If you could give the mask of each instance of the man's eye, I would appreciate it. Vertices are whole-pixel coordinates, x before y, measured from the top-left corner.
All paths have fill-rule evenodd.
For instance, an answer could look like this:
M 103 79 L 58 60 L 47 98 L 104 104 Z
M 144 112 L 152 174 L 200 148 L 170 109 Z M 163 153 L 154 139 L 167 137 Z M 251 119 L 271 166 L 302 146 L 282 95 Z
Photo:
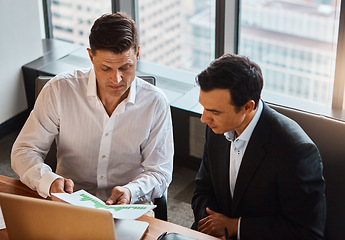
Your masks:
M 102 71 L 110 71 L 110 68 L 102 68 Z
M 126 66 L 122 66 L 121 68 L 118 68 L 123 71 L 129 70 L 128 69 L 132 66 L 130 65 L 124 65 Z

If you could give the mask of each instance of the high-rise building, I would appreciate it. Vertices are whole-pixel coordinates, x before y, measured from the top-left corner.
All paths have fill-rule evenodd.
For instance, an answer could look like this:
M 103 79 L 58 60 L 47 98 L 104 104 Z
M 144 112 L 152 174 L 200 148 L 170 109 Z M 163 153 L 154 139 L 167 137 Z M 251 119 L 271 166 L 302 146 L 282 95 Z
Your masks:
M 167 1 L 149 0 L 142 1 L 138 1 L 138 19 L 137 23 L 139 28 L 139 36 L 141 49 L 140 52 L 140 59 L 144 61 L 151 62 L 171 67 L 179 68 L 183 66 L 183 55 L 185 51 L 183 44 L 184 42 L 183 28 L 185 19 L 183 14 L 181 11 L 181 4 L 182 0 Z
M 69 42 L 89 46 L 88 39 L 90 29 L 96 19 L 100 16 L 105 13 L 111 13 L 111 1 L 107 0 L 63 0 L 51 0 L 51 14 L 53 29 L 53 34 L 54 38 L 64 40 Z
M 330 104 L 332 94 L 338 29 L 340 1 L 334 0 L 243 0 L 241 3 L 239 53 L 248 56 L 262 67 L 265 82 L 263 87 L 265 91 L 325 104 Z M 215 47 L 215 0 L 139 0 L 137 8 L 140 48 L 140 60 L 170 67 L 186 70 L 196 73 L 205 68 L 214 59 Z M 54 38 L 60 39 L 79 44 L 88 45 L 88 39 L 89 31 L 95 19 L 104 13 L 111 12 L 111 0 L 52 0 L 51 8 Z
M 324 104 L 330 102 L 329 96 L 331 96 L 332 84 L 334 78 L 335 56 L 335 43 L 337 39 L 337 22 L 338 13 L 332 2 L 328 1 L 328 5 L 321 4 L 310 1 L 284 1 L 262 0 L 249 0 L 243 1 L 242 8 L 241 21 L 240 54 L 248 56 L 259 64 L 262 68 L 265 81 L 265 90 L 296 97 Z
M 214 42 L 215 16 L 214 12 L 215 8 L 215 0 L 176 0 L 172 1 L 154 0 L 145 0 L 143 1 L 138 1 L 138 23 L 140 32 L 141 60 L 151 62 L 162 65 L 194 72 L 198 72 L 207 66 L 214 57 Z

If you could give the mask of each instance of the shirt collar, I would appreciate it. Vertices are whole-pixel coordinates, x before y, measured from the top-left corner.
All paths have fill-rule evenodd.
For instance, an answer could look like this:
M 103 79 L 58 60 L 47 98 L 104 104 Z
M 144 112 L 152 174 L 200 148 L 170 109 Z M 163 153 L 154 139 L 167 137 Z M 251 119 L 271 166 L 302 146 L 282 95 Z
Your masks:
M 98 96 L 97 93 L 97 89 L 96 78 L 95 73 L 93 67 L 90 71 L 88 81 L 87 92 L 87 96 Z M 136 98 L 137 78 L 136 76 L 133 82 L 132 82 L 128 96 L 124 101 L 125 104 L 129 103 L 129 102 L 134 104 Z
M 126 103 L 130 103 L 134 104 L 135 102 L 137 91 L 136 92 L 137 86 L 137 77 L 135 77 L 133 83 L 132 81 L 128 96 L 126 100 Z
M 87 96 L 97 96 L 97 89 L 96 78 L 95 73 L 93 67 L 90 71 L 88 80 L 87 91 Z
M 253 118 L 249 124 L 238 138 L 239 140 L 246 141 L 248 142 L 261 115 L 263 109 L 263 105 L 260 99 L 258 102 L 258 109 Z M 225 133 L 224 134 L 224 135 L 228 141 L 232 141 L 235 140 L 235 131 L 233 130 Z

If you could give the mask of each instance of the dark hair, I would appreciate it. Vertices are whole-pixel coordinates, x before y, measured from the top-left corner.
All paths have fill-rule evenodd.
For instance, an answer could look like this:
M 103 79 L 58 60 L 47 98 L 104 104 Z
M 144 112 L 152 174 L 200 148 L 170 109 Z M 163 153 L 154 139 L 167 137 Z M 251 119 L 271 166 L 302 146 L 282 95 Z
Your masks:
M 138 35 L 136 26 L 134 21 L 124 13 L 119 12 L 112 14 L 105 14 L 98 18 L 94 23 L 91 29 L 89 37 L 89 42 L 92 53 L 95 54 L 96 50 L 107 50 L 113 52 L 117 54 L 122 53 L 132 48 L 137 52 L 138 42 Z
M 229 89 L 231 96 L 230 103 L 235 106 L 238 112 L 243 105 L 250 100 L 254 100 L 256 108 L 261 95 L 261 91 L 263 87 L 263 79 L 261 70 L 259 66 L 246 57 L 233 54 L 226 54 L 210 63 L 208 68 L 202 71 L 196 78 L 196 83 L 200 86 L 201 90 L 207 92 L 216 89 Z

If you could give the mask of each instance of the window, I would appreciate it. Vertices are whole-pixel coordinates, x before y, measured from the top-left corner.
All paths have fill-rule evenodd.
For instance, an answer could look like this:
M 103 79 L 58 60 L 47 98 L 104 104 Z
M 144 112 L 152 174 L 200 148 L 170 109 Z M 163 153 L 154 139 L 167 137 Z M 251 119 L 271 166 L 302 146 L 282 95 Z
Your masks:
M 192 72 L 197 73 L 207 67 L 214 58 L 215 54 L 215 0 L 172 0 L 168 1 L 146 0 L 137 1 L 137 22 L 139 29 L 140 47 L 140 60 L 172 68 L 186 70 Z
M 105 13 L 111 13 L 111 0 L 52 0 L 50 4 L 52 31 L 52 37 L 57 39 L 66 41 L 82 45 L 88 46 L 88 40 L 89 32 L 94 21 L 96 19 L 101 15 Z
M 341 114 L 334 111 L 343 109 L 345 98 L 345 86 L 343 66 L 345 61 L 342 44 L 345 40 L 345 22 L 339 25 L 340 15 L 345 13 L 345 5 L 341 7 L 340 0 L 238 0 L 231 1 L 219 0 L 111 0 L 46 0 L 50 2 L 53 37 L 75 43 L 88 45 L 88 34 L 93 21 L 103 13 L 112 11 L 111 3 L 115 2 L 116 9 L 129 13 L 136 21 L 139 31 L 140 50 L 139 73 L 152 74 L 164 80 L 158 81 L 159 87 L 179 91 L 179 95 L 192 91 L 195 75 L 207 67 L 214 58 L 224 52 L 235 52 L 249 57 L 262 67 L 265 82 L 262 96 L 265 101 L 341 118 Z M 177 93 L 171 93 L 174 99 Z M 178 100 L 179 105 L 185 100 Z
M 297 99 L 310 101 L 322 105 L 331 106 L 332 99 L 339 20 L 340 1 L 332 0 L 312 0 L 308 1 L 300 0 L 241 0 L 241 10 L 239 48 L 239 54 L 248 56 L 262 67 L 264 79 L 264 92 L 268 95 L 273 92 Z

